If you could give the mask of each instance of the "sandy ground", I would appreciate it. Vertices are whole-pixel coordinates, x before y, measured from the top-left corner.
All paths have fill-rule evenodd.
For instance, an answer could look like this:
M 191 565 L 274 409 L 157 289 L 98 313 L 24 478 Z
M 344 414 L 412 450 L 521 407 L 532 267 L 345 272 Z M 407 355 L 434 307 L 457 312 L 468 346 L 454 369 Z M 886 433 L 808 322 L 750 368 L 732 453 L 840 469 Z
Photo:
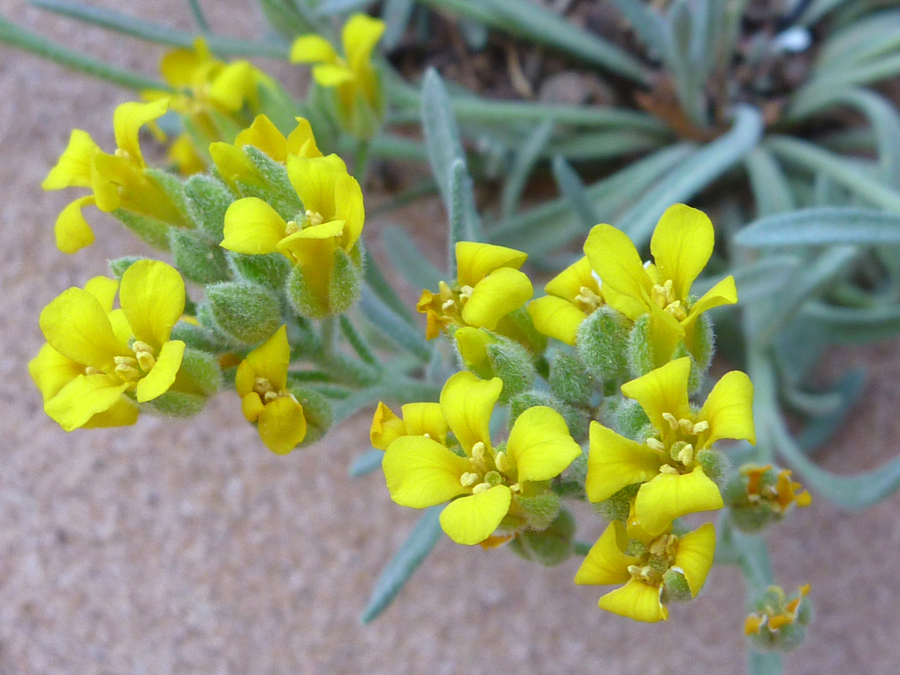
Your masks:
M 597 589 L 573 586 L 576 559 L 552 571 L 529 565 L 506 552 L 467 549 L 444 539 L 389 612 L 367 627 L 358 620 L 378 572 L 415 522 L 417 513 L 391 504 L 379 473 L 355 482 L 346 477 L 347 464 L 367 446 L 367 419 L 363 415 L 335 430 L 314 449 L 279 458 L 268 452 L 241 417 L 236 396 L 223 394 L 192 424 L 147 418 L 128 430 L 64 433 L 46 417 L 24 366 L 43 342 L 36 322 L 40 309 L 63 289 L 106 271 L 105 259 L 136 251 L 134 242 L 111 220 L 97 224 L 98 244 L 70 258 L 53 246 L 52 223 L 72 195 L 40 192 L 39 183 L 64 147 L 71 127 L 86 128 L 103 147 L 112 147 L 111 113 L 130 94 L 15 51 L 0 48 L 0 183 L 3 187 L 0 258 L 0 371 L 2 466 L 0 470 L 0 674 L 89 673 L 519 673 L 742 673 L 743 668 L 741 577 L 734 569 L 716 569 L 699 600 L 674 610 L 668 625 L 644 626 L 596 610 Z M 788 588 L 811 582 L 818 617 L 808 642 L 786 661 L 791 674 L 856 673 L 894 675 L 900 659 L 896 561 L 900 559 L 900 496 L 862 513 L 845 513 L 820 500 L 771 533 L 777 577 Z M 823 455 L 829 468 L 847 472 L 875 466 L 895 453 L 900 352 L 896 343 L 835 352 L 825 370 L 832 376 L 855 362 L 872 366 L 865 397 L 855 417 Z M 14 0 L 4 0 L 3 12 L 17 21 L 119 64 L 154 71 L 159 49 L 51 17 Z M 188 6 L 179 0 L 128 2 L 133 13 L 189 28 Z M 252 14 L 240 1 L 215 2 L 214 26 L 235 34 L 254 30 L 258 18 L 236 25 L 232 16 Z M 433 204 L 425 211 L 407 210 L 406 223 L 423 226 L 441 217 Z M 299 86 L 302 76 L 287 73 L 288 85 Z M 378 221 L 366 226 L 377 237 Z M 584 536 L 600 532 L 593 523 Z

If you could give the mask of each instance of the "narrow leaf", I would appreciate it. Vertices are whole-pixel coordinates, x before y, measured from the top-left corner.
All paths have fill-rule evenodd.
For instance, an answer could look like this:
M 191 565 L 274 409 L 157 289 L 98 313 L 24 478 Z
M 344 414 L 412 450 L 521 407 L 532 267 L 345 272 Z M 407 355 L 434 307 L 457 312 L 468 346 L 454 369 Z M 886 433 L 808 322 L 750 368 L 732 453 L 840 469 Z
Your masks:
M 351 478 L 359 478 L 379 469 L 381 466 L 384 455 L 384 451 L 373 448 L 360 455 L 354 460 L 349 468 L 348 473 Z
M 818 330 L 833 344 L 867 344 L 875 341 L 893 338 L 900 332 L 900 306 L 894 305 L 865 308 L 855 308 L 834 306 L 819 302 L 804 305 L 801 315 L 803 321 L 807 321 L 813 329 Z
M 381 44 L 384 51 L 389 53 L 398 46 L 411 20 L 415 6 L 414 0 L 387 0 L 382 4 L 381 17 L 386 25 Z
M 437 289 L 438 282 L 445 276 L 437 269 L 419 249 L 408 234 L 397 226 L 385 226 L 382 234 L 386 250 L 393 267 L 412 284 L 421 289 Z
M 554 133 L 555 123 L 551 120 L 545 120 L 536 127 L 524 141 L 519 148 L 512 166 L 506 178 L 501 200 L 501 211 L 504 217 L 509 217 L 516 210 L 529 176 L 539 158 L 541 153 Z
M 362 291 L 360 303 L 361 310 L 377 329 L 396 343 L 426 363 L 431 359 L 432 347 L 425 341 L 423 328 L 416 329 L 407 322 L 387 305 L 366 286 Z
M 796 246 L 816 246 L 838 244 L 881 245 L 900 245 L 900 215 L 876 210 L 852 207 L 827 207 L 821 208 L 802 209 L 772 216 L 755 221 L 739 232 L 734 240 L 736 244 L 753 248 Z
M 383 570 L 376 583 L 368 604 L 361 617 L 362 623 L 367 623 L 378 617 L 391 603 L 419 566 L 430 553 L 441 537 L 441 529 L 439 517 L 444 505 L 427 508 L 408 538 Z
M 782 168 L 767 149 L 761 146 L 756 146 L 747 156 L 744 161 L 749 176 L 757 213 L 759 217 L 771 216 L 778 213 L 796 208 L 796 203 L 787 178 Z
M 842 377 L 830 395 L 836 395 L 839 400 L 838 406 L 826 414 L 813 418 L 803 428 L 796 438 L 797 444 L 805 452 L 809 453 L 819 448 L 826 443 L 842 428 L 858 401 L 860 396 L 864 389 L 865 377 L 865 371 L 862 367 L 850 371 Z
M 561 155 L 553 158 L 552 169 L 558 187 L 565 197 L 570 203 L 577 218 L 587 231 L 594 225 L 599 222 L 592 202 L 583 183 L 580 178 L 568 162 Z

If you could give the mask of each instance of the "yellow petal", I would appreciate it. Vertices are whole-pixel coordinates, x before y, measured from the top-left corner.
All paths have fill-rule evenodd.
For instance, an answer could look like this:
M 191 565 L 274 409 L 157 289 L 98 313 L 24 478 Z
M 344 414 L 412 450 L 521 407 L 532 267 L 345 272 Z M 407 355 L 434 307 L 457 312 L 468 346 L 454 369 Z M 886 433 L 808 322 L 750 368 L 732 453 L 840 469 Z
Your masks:
M 370 429 L 370 441 L 373 447 L 382 450 L 386 450 L 393 441 L 402 436 L 407 435 L 405 422 L 399 417 L 386 405 L 380 401 L 373 416 L 373 420 Z
M 160 74 L 167 83 L 175 88 L 190 88 L 196 83 L 198 71 L 202 68 L 208 69 L 213 61 L 210 57 L 208 52 L 198 51 L 194 49 L 181 48 L 169 51 L 162 58 L 160 64 Z
M 113 122 L 116 142 L 119 149 L 123 150 L 132 160 L 141 166 L 145 166 L 139 143 L 139 131 L 142 126 L 162 116 L 168 108 L 168 99 L 160 99 L 149 103 L 127 102 L 120 105 L 115 109 Z
M 91 245 L 95 240 L 94 233 L 82 213 L 82 207 L 95 204 L 95 199 L 92 194 L 75 200 L 65 207 L 58 217 L 54 227 L 54 231 L 57 248 L 63 253 L 72 254 L 87 246 Z
M 696 596 L 703 586 L 713 563 L 716 544 L 716 536 L 715 529 L 712 523 L 706 523 L 696 530 L 681 537 L 678 543 L 674 566 L 682 571 L 690 587 L 692 596 Z
M 122 206 L 123 195 L 119 192 L 119 186 L 126 186 L 133 187 L 140 181 L 139 170 L 133 161 L 124 157 L 102 153 L 97 153 L 94 157 L 92 163 L 92 175 L 91 186 L 94 193 L 95 204 L 99 210 L 108 213 L 114 211 Z
M 287 396 L 281 396 L 266 404 L 258 419 L 258 432 L 265 445 L 273 452 L 277 454 L 286 454 L 292 451 L 305 437 L 307 429 L 307 424 L 302 406 L 294 398 Z
M 69 187 L 91 187 L 91 166 L 94 156 L 101 151 L 99 147 L 93 140 L 87 132 L 75 128 L 71 134 L 67 148 L 60 157 L 56 165 L 49 173 L 42 183 L 42 189 L 47 190 L 57 190 Z
M 342 233 L 341 244 L 344 249 L 349 250 L 356 243 L 360 236 L 364 225 L 365 215 L 363 193 L 357 180 L 344 171 L 339 174 L 335 181 L 335 196 L 336 204 L 334 216 L 334 220 L 343 220 L 346 224 Z
M 40 326 L 49 344 L 61 354 L 79 363 L 93 367 L 110 373 L 115 368 L 114 357 L 132 355 L 131 351 L 114 334 L 107 315 L 99 301 L 87 291 L 77 288 L 70 288 L 62 293 L 43 309 L 40 318 Z
M 652 424 L 661 431 L 669 429 L 669 424 L 662 415 L 666 413 L 674 415 L 676 419 L 691 418 L 691 413 L 688 397 L 688 383 L 691 365 L 690 357 L 684 357 L 670 362 L 641 377 L 622 385 L 621 389 L 625 396 L 637 401 L 647 414 Z
M 314 80 L 320 85 L 327 88 L 334 87 L 347 82 L 354 80 L 354 72 L 345 65 L 337 64 L 321 64 L 314 67 L 312 73 Z
M 44 344 L 37 355 L 29 361 L 28 366 L 29 373 L 42 395 L 45 402 L 56 395 L 64 386 L 80 375 L 84 374 L 84 366 L 62 355 L 48 344 Z
M 91 294 L 98 300 L 105 311 L 109 313 L 112 309 L 119 284 L 117 280 L 103 276 L 97 276 L 89 280 L 84 286 L 84 290 Z
M 676 299 L 684 300 L 688 298 L 692 284 L 706 265 L 712 253 L 714 245 L 714 231 L 712 223 L 703 212 L 682 204 L 675 204 L 667 209 L 659 221 L 651 240 L 651 250 L 662 284 L 667 280 L 673 280 L 673 289 Z
M 592 266 L 602 280 L 601 290 L 609 287 L 646 307 L 649 306 L 652 282 L 633 243 L 624 233 L 608 224 L 597 224 L 590 232 L 584 246 L 584 251 Z M 628 305 L 629 312 L 624 312 L 633 320 L 646 311 L 635 314 L 636 305 Z
M 44 404 L 44 411 L 67 432 L 83 426 L 95 415 L 110 409 L 118 400 L 128 385 L 122 383 L 116 378 L 103 374 L 95 375 L 80 375 L 63 387 L 58 394 Z
M 317 35 L 305 35 L 297 38 L 293 43 L 290 55 L 290 61 L 296 63 L 332 63 L 338 61 L 339 57 L 331 44 L 325 39 Z
M 434 440 L 443 444 L 446 438 L 448 427 L 439 403 L 431 402 L 423 402 L 419 403 L 404 404 L 401 409 L 407 435 L 427 435 Z
M 284 136 L 265 114 L 260 114 L 255 119 L 251 126 L 239 133 L 235 139 L 234 146 L 238 148 L 242 148 L 247 145 L 257 148 L 273 159 L 279 162 L 285 162 L 287 153 L 287 141 Z
M 573 302 L 577 296 L 581 294 L 581 288 L 586 287 L 598 294 L 600 293 L 600 286 L 594 276 L 590 262 L 587 257 L 583 257 L 562 271 L 544 287 L 547 294 Z
M 673 315 L 653 305 L 650 312 L 649 327 L 649 338 L 655 366 L 661 367 L 670 362 L 674 353 L 680 342 L 686 339 L 684 328 Z
M 602 597 L 598 604 L 601 609 L 642 622 L 654 623 L 668 619 L 668 609 L 660 602 L 660 589 L 633 578 L 624 586 Z
M 239 253 L 250 254 L 266 254 L 275 252 L 278 245 L 286 235 L 287 224 L 281 216 L 263 200 L 253 197 L 238 199 L 230 205 L 225 213 L 222 247 Z
M 691 473 L 682 475 L 667 473 L 661 473 L 640 488 L 635 501 L 635 515 L 641 526 L 649 535 L 656 535 L 662 533 L 672 521 L 687 514 L 720 509 L 724 504 L 718 487 L 704 472 L 698 465 Z
M 693 321 L 701 314 L 713 308 L 725 305 L 736 304 L 738 300 L 737 291 L 733 277 L 730 275 L 719 282 L 691 306 L 687 321 Z
M 256 86 L 255 69 L 249 62 L 241 60 L 228 64 L 216 77 L 209 90 L 210 100 L 229 111 L 236 112 L 241 110 L 247 99 L 256 93 Z
M 488 332 L 480 328 L 468 327 L 460 327 L 453 335 L 457 348 L 465 366 L 475 372 L 480 373 L 488 377 L 492 375 L 490 361 L 487 349 L 488 345 L 497 341 Z
M 156 358 L 156 362 L 150 372 L 138 382 L 136 390 L 136 397 L 139 403 L 153 400 L 169 390 L 174 383 L 182 362 L 185 345 L 183 341 L 168 341 L 163 344 Z
M 286 333 L 286 326 L 282 325 L 266 342 L 249 353 L 244 361 L 250 365 L 255 377 L 266 378 L 277 392 L 285 389 L 287 382 L 287 373 L 290 361 L 290 347 Z
M 588 469 L 585 486 L 588 499 L 594 503 L 604 501 L 626 486 L 647 481 L 656 476 L 659 471 L 660 461 L 654 452 L 644 445 L 620 435 L 594 421 L 590 426 L 590 451 L 588 457 Z
M 335 197 L 337 178 L 347 173 L 345 163 L 336 155 L 332 154 L 326 157 L 317 157 L 309 158 L 294 156 L 290 156 L 287 163 L 289 179 L 300 198 L 305 209 L 320 214 L 324 221 L 334 220 L 336 211 Z
M 308 120 L 304 118 L 296 117 L 297 126 L 288 136 L 286 142 L 286 153 L 304 157 L 322 157 L 323 155 L 317 146 L 311 126 Z
M 505 247 L 475 242 L 457 242 L 455 252 L 458 270 L 457 277 L 460 286 L 469 286 L 473 287 L 489 274 L 501 268 L 512 268 L 518 271 L 527 259 L 527 254 L 517 250 Z
M 490 273 L 476 284 L 472 293 L 462 310 L 462 318 L 468 324 L 493 330 L 500 319 L 526 303 L 533 296 L 533 288 L 531 282 L 525 274 L 518 270 L 510 267 L 502 267 Z
M 566 344 L 574 346 L 576 341 L 578 329 L 587 315 L 570 302 L 559 297 L 549 295 L 532 301 L 528 306 L 528 310 L 537 331 L 544 335 L 557 339 Z
M 121 344 L 126 345 L 133 339 L 133 332 L 128 322 L 124 312 L 119 308 L 111 311 L 107 314 L 112 330 L 117 339 Z
M 582 453 L 581 448 L 570 436 L 566 423 L 559 413 L 546 406 L 537 406 L 525 410 L 516 420 L 508 438 L 507 449 L 511 461 L 517 472 L 518 481 L 539 481 L 548 480 L 559 475 Z
M 620 545 L 627 542 L 627 537 L 623 524 L 619 521 L 614 521 L 608 526 L 599 539 L 591 548 L 575 576 L 574 583 L 581 585 L 595 585 L 622 584 L 632 579 L 627 567 L 637 564 L 638 559 L 624 554 Z
M 483 442 L 486 448 L 491 447 L 489 425 L 492 413 L 503 387 L 501 378 L 494 378 L 488 381 L 482 380 L 471 372 L 459 372 L 448 379 L 443 388 L 440 398 L 440 406 L 450 429 L 467 454 L 476 443 Z
M 167 342 L 172 329 L 184 312 L 185 300 L 185 285 L 178 271 L 169 265 L 160 261 L 144 259 L 133 263 L 123 274 L 120 290 L 120 304 L 137 339 L 145 342 L 157 349 Z
M 234 188 L 237 180 L 249 183 L 261 183 L 263 180 L 256 168 L 252 165 L 242 151 L 234 146 L 223 142 L 213 142 L 209 147 L 210 154 L 217 169 L 225 182 Z
M 385 30 L 385 22 L 362 13 L 356 13 L 345 24 L 342 31 L 342 43 L 347 60 L 353 70 L 357 71 L 370 62 L 371 53 Z
M 242 413 L 247 421 L 254 422 L 258 420 L 265 407 L 258 393 L 251 391 L 242 397 L 241 404 Z
M 89 429 L 92 428 L 106 428 L 128 426 L 135 424 L 139 415 L 139 409 L 128 397 L 120 395 L 114 404 L 108 409 L 92 416 L 81 428 Z
M 464 545 L 475 545 L 487 539 L 497 528 L 508 512 L 512 494 L 506 485 L 498 485 L 477 494 L 470 495 L 454 500 L 440 514 L 440 523 L 445 533 L 455 542 Z
M 469 468 L 468 460 L 457 455 L 444 446 L 433 440 L 422 436 L 403 436 L 393 441 L 386 451 L 382 464 L 387 486 L 393 500 L 400 505 L 416 508 L 423 508 L 443 503 L 467 491 L 460 484 L 460 478 Z
M 753 416 L 753 401 L 754 391 L 753 384 L 745 373 L 738 371 L 731 371 L 723 376 L 715 385 L 697 416 L 697 421 L 707 421 L 710 429 L 701 436 L 705 448 L 722 438 L 747 440 L 754 445 L 756 440 Z

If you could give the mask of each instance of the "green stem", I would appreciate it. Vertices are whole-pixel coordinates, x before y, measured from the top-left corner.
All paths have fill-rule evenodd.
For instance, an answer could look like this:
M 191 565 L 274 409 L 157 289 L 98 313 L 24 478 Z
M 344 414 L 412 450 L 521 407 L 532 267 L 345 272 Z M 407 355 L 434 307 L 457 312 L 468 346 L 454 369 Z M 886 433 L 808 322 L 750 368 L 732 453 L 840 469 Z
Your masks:
M 147 89 L 168 90 L 169 86 L 154 78 L 132 71 L 116 67 L 82 54 L 67 49 L 43 37 L 19 27 L 0 16 L 0 42 L 16 47 L 67 67 L 132 90 L 138 91 Z
M 207 34 L 210 32 L 210 28 L 203 11 L 199 4 L 199 0 L 188 0 L 188 2 L 196 23 L 198 27 L 203 33 Z
M 365 185 L 366 176 L 368 168 L 370 155 L 369 153 L 371 142 L 364 140 L 360 140 L 357 144 L 354 159 L 354 168 L 353 173 L 360 185 Z
M 379 361 L 372 351 L 363 335 L 358 332 L 348 317 L 341 315 L 340 320 L 340 327 L 342 333 L 359 357 L 365 362 L 371 365 L 378 367 Z

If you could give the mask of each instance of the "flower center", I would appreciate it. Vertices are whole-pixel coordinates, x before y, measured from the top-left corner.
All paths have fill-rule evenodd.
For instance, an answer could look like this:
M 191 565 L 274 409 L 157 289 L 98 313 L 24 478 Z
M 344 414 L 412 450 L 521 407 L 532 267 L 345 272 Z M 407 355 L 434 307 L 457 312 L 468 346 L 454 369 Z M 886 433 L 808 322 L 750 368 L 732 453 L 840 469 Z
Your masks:
M 654 284 L 652 291 L 652 301 L 659 307 L 669 313 L 679 321 L 685 320 L 687 316 L 687 311 L 682 300 L 676 298 L 674 293 L 673 282 L 670 278 L 663 284 Z
M 135 356 L 117 356 L 114 360 L 116 365 L 114 372 L 123 382 L 135 383 L 145 376 L 152 370 L 156 363 L 154 351 L 150 345 L 142 341 L 136 340 L 130 345 Z
M 706 420 L 698 422 L 685 418 L 678 419 L 673 414 L 666 412 L 661 415 L 669 427 L 668 433 L 662 433 L 662 439 L 655 437 L 646 438 L 645 444 L 660 456 L 664 463 L 660 468 L 663 473 L 679 474 L 684 470 L 691 470 L 696 463 L 696 455 L 701 445 L 697 436 L 709 429 L 709 424 Z
M 513 492 L 520 493 L 520 487 L 517 483 L 513 484 L 508 474 L 511 466 L 507 453 L 501 449 L 487 448 L 484 443 L 479 441 L 472 448 L 469 460 L 469 471 L 463 473 L 460 477 L 460 483 L 463 487 L 471 489 L 474 495 L 499 485 L 504 484 L 508 485 Z
M 282 397 L 289 397 L 295 401 L 297 401 L 293 394 L 285 390 L 276 390 L 268 378 L 257 376 L 254 381 L 253 391 L 258 394 L 261 400 L 264 405 Z
M 605 303 L 601 294 L 596 292 L 592 289 L 586 286 L 581 286 L 578 295 L 575 296 L 574 303 L 579 309 L 588 314 L 592 313 Z
M 638 563 L 628 567 L 628 572 L 635 578 L 648 585 L 659 586 L 662 582 L 664 573 L 674 565 L 678 544 L 678 536 L 671 534 L 663 534 L 655 539 L 647 546 L 645 551 L 639 556 Z

